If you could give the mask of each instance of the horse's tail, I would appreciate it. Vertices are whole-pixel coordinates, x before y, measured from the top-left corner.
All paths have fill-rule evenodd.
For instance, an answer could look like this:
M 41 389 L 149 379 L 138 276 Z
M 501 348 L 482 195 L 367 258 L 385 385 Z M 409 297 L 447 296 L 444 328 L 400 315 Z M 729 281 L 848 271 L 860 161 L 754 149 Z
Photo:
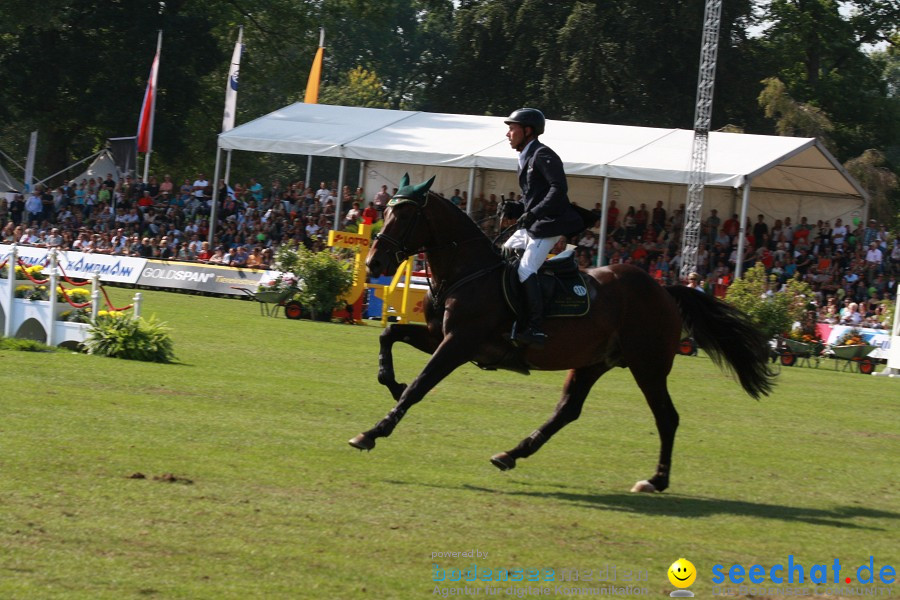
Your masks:
M 770 370 L 768 364 L 769 355 L 768 340 L 743 312 L 723 301 L 706 294 L 684 286 L 667 286 L 666 289 L 674 299 L 682 316 L 685 328 L 699 346 L 705 350 L 719 367 L 728 369 L 735 373 L 745 391 L 755 399 L 772 391 L 774 374 Z

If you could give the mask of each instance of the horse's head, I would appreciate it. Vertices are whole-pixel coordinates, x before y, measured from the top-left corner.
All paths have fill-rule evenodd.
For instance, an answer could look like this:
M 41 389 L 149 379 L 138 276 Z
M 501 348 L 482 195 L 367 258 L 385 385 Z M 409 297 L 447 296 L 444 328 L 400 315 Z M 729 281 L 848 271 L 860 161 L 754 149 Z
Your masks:
M 426 245 L 429 230 L 423 217 L 428 201 L 429 190 L 434 181 L 434 176 L 427 181 L 416 185 L 410 185 L 408 173 L 401 180 L 399 190 L 388 203 L 384 213 L 384 223 L 381 230 L 370 249 L 366 261 L 369 277 L 377 277 L 383 274 L 393 275 L 402 261 L 414 254 Z

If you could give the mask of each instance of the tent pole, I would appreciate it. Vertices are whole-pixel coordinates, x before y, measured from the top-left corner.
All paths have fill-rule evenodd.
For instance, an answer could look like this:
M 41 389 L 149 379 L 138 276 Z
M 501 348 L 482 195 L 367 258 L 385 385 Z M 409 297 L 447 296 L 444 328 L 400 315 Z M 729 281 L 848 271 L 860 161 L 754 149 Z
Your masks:
M 365 178 L 366 160 L 360 161 L 358 179 L 358 183 L 357 187 L 362 189 L 365 194 Z M 361 208 L 365 208 L 366 204 L 365 197 L 356 199 L 361 203 Z
M 306 171 L 306 176 L 305 174 L 306 182 L 306 187 L 313 188 L 313 183 L 311 175 L 312 171 L 312 155 L 308 155 Z
M 470 217 L 472 214 L 472 209 L 474 202 L 474 195 L 476 171 L 475 167 L 471 167 L 469 170 L 469 174 L 468 185 L 467 191 L 468 197 L 466 205 L 466 212 Z
M 78 161 L 51 175 L 37 182 L 35 185 L 40 185 L 71 168 L 96 157 L 105 151 L 106 149 L 99 151 L 88 157 Z
M 601 213 L 597 260 L 597 267 L 604 266 L 606 238 L 607 236 L 608 212 L 608 201 L 609 181 L 609 177 L 604 177 L 601 202 Z
M 345 173 L 346 159 L 347 158 L 341 157 L 340 161 L 338 183 L 337 196 L 335 208 L 335 214 L 334 229 L 340 232 L 340 226 L 342 211 L 343 190 Z
M 0 155 L 1 155 L 11 162 L 24 172 L 25 169 L 24 166 L 19 163 L 14 159 L 11 157 L 1 149 L 0 150 Z
M 217 223 L 218 193 L 218 182 L 221 158 L 221 147 L 217 145 L 216 160 L 215 164 L 213 182 L 212 204 L 211 207 L 209 228 L 208 241 L 211 248 L 214 246 L 215 232 Z
M 744 248 L 746 241 L 746 231 L 745 231 L 751 185 L 751 179 L 747 178 L 744 185 L 739 225 L 739 236 L 735 269 L 735 278 L 741 277 L 743 272 L 743 258 Z
M 230 175 L 232 154 L 232 150 L 226 150 L 226 160 L 225 173 L 223 178 L 226 184 L 230 183 Z

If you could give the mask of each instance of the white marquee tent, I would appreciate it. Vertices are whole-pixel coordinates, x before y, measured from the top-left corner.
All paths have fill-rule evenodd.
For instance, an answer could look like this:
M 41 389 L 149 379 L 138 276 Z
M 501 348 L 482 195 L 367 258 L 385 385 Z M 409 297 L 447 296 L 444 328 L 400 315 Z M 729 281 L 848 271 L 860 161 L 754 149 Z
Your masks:
M 449 195 L 456 188 L 467 189 L 470 198 L 516 190 L 517 157 L 505 138 L 504 118 L 294 103 L 219 135 L 218 145 L 220 149 L 336 157 L 363 161 L 361 184 L 372 194 L 384 183 L 394 186 L 404 171 L 409 171 L 414 181 L 438 174 L 433 190 Z M 827 150 L 814 139 L 713 132 L 709 136 L 709 149 L 704 216 L 715 207 L 722 217 L 739 212 L 743 223 L 747 214 L 763 214 L 768 222 L 790 216 L 796 224 L 803 215 L 813 223 L 818 219 L 866 219 L 868 206 L 868 195 Z M 637 127 L 549 120 L 541 140 L 560 154 L 570 181 L 570 198 L 586 207 L 616 201 L 623 215 L 627 206 L 646 203 L 650 209 L 659 201 L 670 211 L 686 201 L 693 132 L 689 130 Z
M 22 183 L 14 178 L 0 164 L 0 194 L 5 194 L 15 192 L 24 193 L 24 187 Z
M 90 179 L 101 180 L 105 180 L 107 175 L 111 175 L 117 180 L 120 176 L 120 172 L 114 161 L 112 154 L 107 150 L 100 151 L 85 171 L 79 175 L 70 179 L 75 184 L 88 181 Z

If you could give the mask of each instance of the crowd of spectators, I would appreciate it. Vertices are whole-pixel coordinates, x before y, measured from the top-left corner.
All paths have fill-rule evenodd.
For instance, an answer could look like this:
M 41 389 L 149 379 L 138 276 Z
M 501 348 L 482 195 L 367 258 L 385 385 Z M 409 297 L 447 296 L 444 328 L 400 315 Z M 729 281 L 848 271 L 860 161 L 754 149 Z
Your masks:
M 774 287 L 779 289 L 794 277 L 808 283 L 814 294 L 819 320 L 827 323 L 878 327 L 883 321 L 884 301 L 897 299 L 897 279 L 900 274 L 900 242 L 897 235 L 873 219 L 866 222 L 845 223 L 840 218 L 809 223 L 804 216 L 795 225 L 790 216 L 769 221 L 760 213 L 753 223 L 748 217 L 744 230 L 745 239 L 742 256 L 738 256 L 739 216 L 735 214 L 723 220 L 714 209 L 702 220 L 696 272 L 692 274 L 692 286 L 720 296 L 725 294 L 740 261 L 743 272 L 760 263 L 775 282 Z M 669 216 L 661 201 L 650 211 L 645 204 L 630 206 L 622 216 L 615 202 L 611 200 L 607 215 L 608 225 L 604 264 L 629 263 L 645 269 L 662 283 L 671 284 L 677 282 L 681 268 L 681 241 L 684 218 L 683 204 Z M 579 263 L 585 267 L 596 265 L 598 256 L 599 228 L 582 233 L 575 241 Z
M 324 247 L 324 235 L 334 224 L 337 191 L 323 181 L 315 191 L 300 181 L 286 185 L 274 180 L 267 188 L 252 177 L 247 184 L 235 184 L 233 188 L 222 183 L 214 190 L 204 174 L 198 173 L 194 179 L 186 178 L 179 184 L 166 174 L 160 182 L 154 175 L 145 183 L 131 175 L 116 181 L 112 176 L 65 183 L 55 188 L 37 187 L 31 194 L 0 199 L 0 242 L 75 250 L 93 253 L 200 262 L 252 268 L 268 268 L 279 245 L 290 240 L 316 250 Z M 376 221 L 380 215 L 373 198 L 366 207 L 362 189 L 354 191 L 345 186 L 343 192 L 343 206 L 348 209 L 341 222 L 347 227 L 366 217 Z M 209 243 L 212 198 L 218 201 L 213 244 Z M 388 201 L 380 197 L 382 207 Z
M 338 194 L 336 182 L 322 182 L 314 188 L 301 181 L 285 184 L 275 179 L 267 187 L 254 178 L 245 183 L 211 185 L 202 172 L 177 184 L 170 175 L 149 177 L 147 182 L 129 175 L 117 181 L 112 176 L 65 183 L 55 188 L 38 188 L 30 194 L 0 199 L 0 241 L 97 253 L 200 262 L 261 269 L 271 266 L 276 249 L 285 242 L 301 243 L 314 250 L 324 249 L 324 234 L 334 226 Z M 882 308 L 882 299 L 896 298 L 900 261 L 900 241 L 884 224 L 820 220 L 813 224 L 803 217 L 795 225 L 789 216 L 769 221 L 762 215 L 746 223 L 743 256 L 737 256 L 739 228 L 738 214 L 723 220 L 714 209 L 703 219 L 695 285 L 707 292 L 723 296 L 740 260 L 745 271 L 758 262 L 781 284 L 796 276 L 811 284 L 824 321 L 867 325 Z M 613 200 L 608 207 L 604 264 L 629 263 L 644 269 L 662 283 L 676 283 L 681 267 L 680 243 L 684 221 L 684 205 L 668 214 L 661 200 L 653 208 L 628 206 L 623 214 Z M 386 185 L 368 198 L 361 188 L 342 187 L 340 224 L 347 228 L 364 219 L 378 220 L 391 195 Z M 500 200 L 494 194 L 474 198 L 471 215 L 490 236 L 510 224 L 495 217 Z M 582 269 L 598 265 L 599 224 L 567 241 L 576 246 L 576 257 Z M 449 200 L 465 211 L 469 202 L 465 191 L 455 190 Z M 208 242 L 213 197 L 218 201 L 213 244 Z

